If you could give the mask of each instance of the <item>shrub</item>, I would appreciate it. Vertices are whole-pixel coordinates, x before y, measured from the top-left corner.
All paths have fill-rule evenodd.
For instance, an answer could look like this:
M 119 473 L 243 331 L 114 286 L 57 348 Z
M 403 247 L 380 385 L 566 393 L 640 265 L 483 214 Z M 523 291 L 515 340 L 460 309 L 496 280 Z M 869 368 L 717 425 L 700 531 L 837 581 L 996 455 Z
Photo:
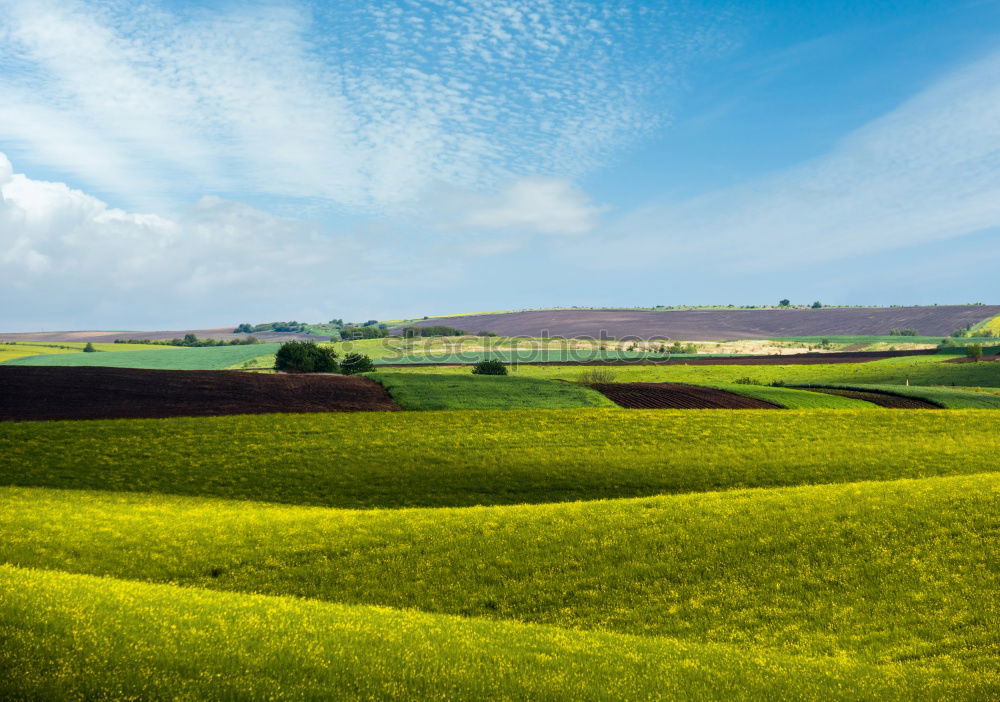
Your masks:
M 786 299 L 783 299 L 779 301 L 779 306 L 782 307 L 789 307 L 791 304 L 790 300 Z
M 280 371 L 293 372 L 334 372 L 338 371 L 337 355 L 335 351 L 328 347 L 322 347 L 311 341 L 293 341 L 282 344 L 276 355 L 275 368 Z
M 371 360 L 367 355 L 357 354 L 347 354 L 340 363 L 340 372 L 346 375 L 350 375 L 374 371 L 375 369 Z
M 917 330 L 910 328 L 906 328 L 904 329 L 892 328 L 889 333 L 890 336 L 919 336 Z
M 502 361 L 494 359 L 488 359 L 476 363 L 472 371 L 473 374 L 486 375 L 507 375 L 508 371 L 507 367 Z
M 590 367 L 581 372 L 578 382 L 585 385 L 602 384 L 614 383 L 616 375 L 612 369 L 608 367 L 602 367 L 597 366 Z
M 750 377 L 742 377 L 734 381 L 735 384 L 748 385 L 763 385 L 760 381 Z
M 972 360 L 977 362 L 981 360 L 983 356 L 983 348 L 981 344 L 970 344 L 965 348 L 966 354 Z
M 816 301 L 811 305 L 812 309 L 819 309 L 823 307 L 822 303 L 818 301 Z
M 449 336 L 462 336 L 466 335 L 466 331 L 451 327 L 438 325 L 439 326 L 413 327 L 411 326 L 403 328 L 402 333 L 404 338 L 426 337 Z M 479 335 L 488 335 L 484 333 Z
M 83 349 L 83 352 L 97 352 L 97 350 L 93 345 L 91 342 L 88 342 Z

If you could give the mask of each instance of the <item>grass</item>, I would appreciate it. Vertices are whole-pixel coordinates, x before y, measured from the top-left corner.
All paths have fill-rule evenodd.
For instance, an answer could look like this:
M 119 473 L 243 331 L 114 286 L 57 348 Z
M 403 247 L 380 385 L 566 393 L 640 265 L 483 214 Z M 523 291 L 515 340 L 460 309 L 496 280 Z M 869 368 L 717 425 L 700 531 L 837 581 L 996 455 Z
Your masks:
M 220 370 L 257 357 L 274 354 L 280 344 L 259 344 L 215 347 L 174 348 L 164 347 L 155 349 L 131 350 L 97 353 L 74 353 L 33 356 L 6 361 L 10 365 L 53 366 L 95 366 L 131 368 L 185 370 Z
M 0 566 L 0 637 L 9 644 L 0 650 L 0 695 L 8 699 L 86 699 L 114 690 L 118 697 L 136 699 L 313 699 L 319 693 L 335 699 L 599 699 L 610 691 L 625 699 L 701 700 L 715 697 L 724 689 L 731 700 L 871 698 L 908 701 L 920 697 L 987 698 L 988 682 L 967 674 L 899 665 L 874 666 L 848 660 L 827 660 L 790 656 L 766 649 L 711 645 L 444 616 L 424 613 L 174 587 Z
M 867 402 L 838 396 L 798 389 L 733 383 L 735 384 L 713 384 L 712 387 L 745 396 L 758 399 L 789 409 L 876 409 L 877 406 Z
M 1000 362 L 966 363 L 945 363 L 954 355 L 936 355 L 905 357 L 861 363 L 778 365 L 755 366 L 747 365 L 672 365 L 662 366 L 644 365 L 615 367 L 616 382 L 674 382 L 711 385 L 718 383 L 733 383 L 740 378 L 750 378 L 766 385 L 779 380 L 788 385 L 867 384 L 905 385 L 908 379 L 911 385 L 948 385 L 982 387 L 1000 387 Z M 578 366 L 538 366 L 518 365 L 514 373 L 519 377 L 574 380 L 581 373 Z M 469 372 L 463 368 L 421 368 L 422 373 L 456 374 Z M 386 368 L 386 373 L 395 371 Z
M 948 388 L 913 386 L 885 385 L 841 385 L 832 387 L 838 387 L 857 390 L 886 392 L 897 395 L 922 399 L 948 409 L 1000 409 L 1000 396 L 989 393 L 985 393 Z
M 593 407 L 617 407 L 614 403 L 592 389 L 577 385 L 523 377 L 473 375 L 467 368 L 466 375 L 444 376 L 414 373 L 368 374 L 372 379 L 382 384 L 400 407 L 411 410 L 458 410 L 515 409 L 563 409 Z
M 11 565 L 258 594 L 284 595 L 588 630 L 680 639 L 694 643 L 779 648 L 786 654 L 853 658 L 871 664 L 913 663 L 979 672 L 998 680 L 1000 546 L 1000 473 L 942 478 L 708 493 L 553 505 L 370 511 L 318 509 L 205 499 L 15 488 L 0 490 L 0 558 Z
M 244 416 L 150 420 L 0 423 L 0 485 L 164 493 L 348 508 L 454 506 L 557 502 L 714 490 L 964 474 L 1000 470 L 997 460 L 1000 412 L 976 411 L 943 412 L 654 410 L 586 409 Z
M 15 343 L 0 343 L 0 363 L 18 358 L 52 354 L 78 353 L 83 351 L 86 343 L 70 342 L 50 343 L 38 342 L 17 342 Z M 109 343 L 94 343 L 94 348 L 102 352 L 127 350 L 128 351 L 142 351 L 173 348 L 168 346 L 156 345 L 129 345 Z

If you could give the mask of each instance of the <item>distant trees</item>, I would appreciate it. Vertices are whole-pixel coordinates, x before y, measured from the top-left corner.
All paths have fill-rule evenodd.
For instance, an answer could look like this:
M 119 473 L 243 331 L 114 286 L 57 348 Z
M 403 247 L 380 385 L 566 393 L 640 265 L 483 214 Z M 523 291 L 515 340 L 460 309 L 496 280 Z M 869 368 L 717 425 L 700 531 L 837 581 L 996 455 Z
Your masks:
M 91 342 L 87 342 L 83 349 L 83 352 L 96 352 L 98 351 L 93 345 Z
M 388 330 L 379 326 L 348 326 L 340 329 L 340 338 L 344 341 L 349 341 L 379 338 L 383 338 L 388 336 Z
M 280 371 L 293 372 L 336 372 L 339 368 L 337 360 L 337 354 L 332 348 L 320 346 L 312 341 L 293 341 L 282 344 L 276 354 L 275 368 Z
M 811 306 L 812 309 L 819 309 L 823 307 L 822 303 L 818 301 L 815 301 Z
M 248 323 L 241 323 L 234 329 L 233 333 L 253 333 L 253 326 Z
M 409 326 L 402 329 L 402 335 L 404 338 L 425 337 L 450 336 L 463 336 L 468 333 L 463 330 L 446 326 L 437 326 L 415 327 Z M 489 334 L 487 333 L 480 333 L 481 337 Z
M 971 344 L 965 347 L 966 354 L 972 361 L 977 362 L 981 360 L 983 356 L 983 348 L 981 344 Z
M 116 339 L 113 343 L 120 344 L 168 345 L 170 346 L 191 347 L 209 347 L 220 346 L 249 345 L 262 343 L 257 338 L 252 336 L 241 339 L 226 340 L 208 339 L 199 339 L 195 334 L 187 334 L 183 339 L 179 338 L 175 338 L 170 340 L 154 339 Z
M 783 299 L 779 301 L 779 306 L 785 308 L 790 307 L 791 303 L 789 299 Z
M 889 336 L 903 336 L 912 337 L 919 336 L 918 330 L 911 328 L 906 328 L 902 329 L 894 328 L 889 331 Z

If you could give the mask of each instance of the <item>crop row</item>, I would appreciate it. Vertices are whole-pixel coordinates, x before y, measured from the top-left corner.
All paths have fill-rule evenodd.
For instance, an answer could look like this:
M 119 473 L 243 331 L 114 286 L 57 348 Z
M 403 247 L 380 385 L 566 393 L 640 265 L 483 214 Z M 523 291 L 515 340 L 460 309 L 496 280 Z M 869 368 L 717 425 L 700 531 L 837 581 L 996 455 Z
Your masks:
M 877 411 L 735 411 L 585 409 L 237 416 L 175 419 L 0 423 L 0 485 L 156 492 L 353 508 L 535 503 L 772 486 L 962 474 L 998 470 L 1000 411 L 917 412 Z

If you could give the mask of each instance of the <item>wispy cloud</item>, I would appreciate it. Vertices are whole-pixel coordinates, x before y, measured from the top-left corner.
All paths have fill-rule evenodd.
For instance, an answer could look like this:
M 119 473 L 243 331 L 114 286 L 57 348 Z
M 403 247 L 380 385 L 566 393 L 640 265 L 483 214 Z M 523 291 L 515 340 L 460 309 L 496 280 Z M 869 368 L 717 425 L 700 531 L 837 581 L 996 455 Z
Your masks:
M 654 203 L 625 215 L 595 234 L 593 239 L 565 254 L 594 267 L 676 266 L 724 273 L 766 271 L 905 248 L 981 232 L 1000 226 L 1000 55 L 999 51 L 950 74 L 883 117 L 847 136 L 831 153 L 807 163 L 733 187 L 679 203 Z
M 711 31 L 674 31 L 675 43 L 665 39 L 664 30 L 681 23 L 676 13 L 641 11 L 625 3 L 486 1 L 296 3 L 172 11 L 161 5 L 110 0 L 0 0 L 0 144 L 30 165 L 43 165 L 133 204 L 153 204 L 163 196 L 177 202 L 205 192 L 321 200 L 346 209 L 385 210 L 410 204 L 426 189 L 440 183 L 485 188 L 523 176 L 574 177 L 594 167 L 655 123 L 645 98 L 669 79 L 673 68 L 713 43 Z

